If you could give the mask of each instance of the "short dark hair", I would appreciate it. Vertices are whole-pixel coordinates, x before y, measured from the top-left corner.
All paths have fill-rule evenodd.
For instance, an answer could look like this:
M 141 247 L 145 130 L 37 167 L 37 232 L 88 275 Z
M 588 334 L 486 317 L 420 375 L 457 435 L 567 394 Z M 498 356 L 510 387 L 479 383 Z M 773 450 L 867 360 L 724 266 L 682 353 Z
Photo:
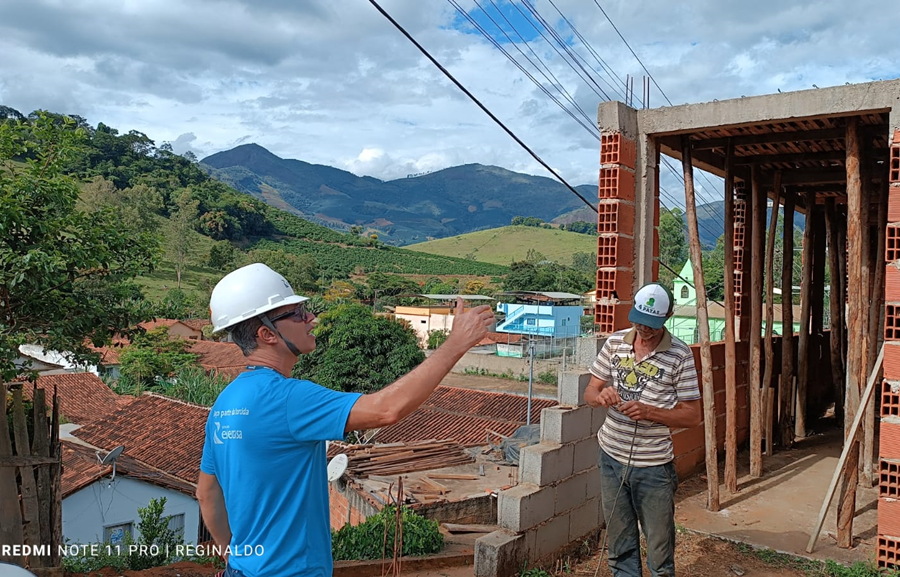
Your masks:
M 258 317 L 253 317 L 239 323 L 230 330 L 231 340 L 239 346 L 244 356 L 248 356 L 258 347 L 257 340 L 257 333 L 259 328 L 264 326 Z

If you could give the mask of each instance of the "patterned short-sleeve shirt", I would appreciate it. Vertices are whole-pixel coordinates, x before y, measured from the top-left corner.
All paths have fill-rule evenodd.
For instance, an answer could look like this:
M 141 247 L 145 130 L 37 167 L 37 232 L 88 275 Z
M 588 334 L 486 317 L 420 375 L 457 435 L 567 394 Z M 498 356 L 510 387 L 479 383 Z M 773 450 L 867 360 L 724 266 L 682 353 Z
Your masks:
M 590 370 L 593 375 L 615 387 L 623 402 L 634 400 L 665 409 L 672 409 L 678 402 L 693 401 L 701 398 L 693 354 L 689 347 L 666 331 L 656 350 L 639 363 L 635 363 L 634 342 L 637 333 L 631 328 L 610 335 Z M 670 429 L 667 425 L 647 420 L 639 420 L 635 431 L 635 422 L 614 408 L 610 408 L 606 419 L 598 432 L 598 440 L 602 449 L 622 464 L 631 464 L 638 467 L 661 465 L 672 461 L 674 456 Z M 632 438 L 634 434 L 634 445 L 632 453 Z

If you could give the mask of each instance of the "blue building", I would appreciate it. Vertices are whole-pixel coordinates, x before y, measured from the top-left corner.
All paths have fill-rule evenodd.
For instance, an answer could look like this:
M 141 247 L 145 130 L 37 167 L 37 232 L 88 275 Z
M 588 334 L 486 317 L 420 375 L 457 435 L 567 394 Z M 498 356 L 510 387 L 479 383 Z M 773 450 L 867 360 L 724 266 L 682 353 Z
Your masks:
M 575 340 L 581 333 L 581 319 L 584 309 L 581 295 L 571 293 L 559 292 L 517 291 L 500 294 L 515 297 L 515 302 L 507 303 L 503 302 L 497 303 L 497 311 L 506 317 L 498 323 L 496 332 L 525 335 L 529 337 L 528 343 L 511 344 L 505 345 L 498 343 L 497 356 L 509 356 L 520 357 L 525 356 L 527 347 L 534 343 L 536 356 L 551 356 L 568 348 L 573 348 Z

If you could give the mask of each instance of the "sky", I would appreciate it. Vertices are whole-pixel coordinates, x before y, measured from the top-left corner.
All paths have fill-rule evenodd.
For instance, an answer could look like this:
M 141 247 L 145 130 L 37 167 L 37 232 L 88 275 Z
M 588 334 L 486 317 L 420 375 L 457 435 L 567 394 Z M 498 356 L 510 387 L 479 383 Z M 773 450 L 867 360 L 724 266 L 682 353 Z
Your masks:
M 122 131 L 139 130 L 159 144 L 170 142 L 177 153 L 191 151 L 201 157 L 255 141 L 279 156 L 338 167 L 362 175 L 390 179 L 475 162 L 543 176 L 550 175 L 438 71 L 366 0 L 152 0 L 0 0 L 0 102 L 27 114 L 36 108 L 84 116 L 93 126 L 101 121 Z M 455 0 L 458 5 L 582 122 L 576 122 L 492 44 L 449 0 L 381 0 L 382 6 L 521 139 L 572 184 L 596 184 L 600 146 L 593 131 L 598 103 L 607 98 L 622 100 L 622 77 L 632 75 L 639 100 L 643 71 L 600 10 L 601 5 L 673 103 L 681 104 L 900 77 L 900 11 L 892 0 L 793 0 L 690 0 Z M 715 196 L 715 182 L 700 180 L 700 195 Z M 654 87 L 649 105 L 666 105 L 663 95 Z M 580 55 L 579 66 L 570 65 L 566 50 Z M 677 188 L 671 175 L 663 175 L 664 187 Z

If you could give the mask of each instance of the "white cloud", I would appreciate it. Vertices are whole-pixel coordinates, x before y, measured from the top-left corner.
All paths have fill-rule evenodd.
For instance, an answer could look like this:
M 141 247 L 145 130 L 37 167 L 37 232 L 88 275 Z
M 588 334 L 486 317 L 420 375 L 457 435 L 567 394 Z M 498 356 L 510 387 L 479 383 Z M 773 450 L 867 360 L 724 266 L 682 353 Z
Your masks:
M 452 85 L 366 2 L 267 0 L 203 0 L 185 2 L 6 0 L 0 24 L 0 102 L 26 113 L 39 108 L 82 115 L 95 124 L 101 121 L 125 131 L 135 129 L 201 156 L 254 141 L 280 156 L 339 167 L 384 179 L 474 162 L 545 175 L 546 171 Z M 860 0 L 850 10 L 842 0 L 758 0 L 754 2 L 702 0 L 680 4 L 659 0 L 608 0 L 601 3 L 674 103 L 703 101 L 900 76 L 900 44 L 892 42 L 900 17 L 893 0 Z M 596 182 L 598 142 L 555 105 L 482 37 L 463 26 L 449 3 L 384 0 L 384 7 L 501 119 L 571 183 Z M 581 121 L 593 125 L 601 91 L 621 100 L 621 82 L 601 72 L 601 65 L 563 23 L 548 0 L 533 3 L 583 57 L 582 66 L 593 69 L 599 88 L 586 83 L 540 38 L 530 42 L 587 117 Z M 642 70 L 593 2 L 581 0 L 554 1 L 618 78 L 630 73 L 639 85 Z M 651 105 L 664 105 L 663 96 L 654 90 Z

